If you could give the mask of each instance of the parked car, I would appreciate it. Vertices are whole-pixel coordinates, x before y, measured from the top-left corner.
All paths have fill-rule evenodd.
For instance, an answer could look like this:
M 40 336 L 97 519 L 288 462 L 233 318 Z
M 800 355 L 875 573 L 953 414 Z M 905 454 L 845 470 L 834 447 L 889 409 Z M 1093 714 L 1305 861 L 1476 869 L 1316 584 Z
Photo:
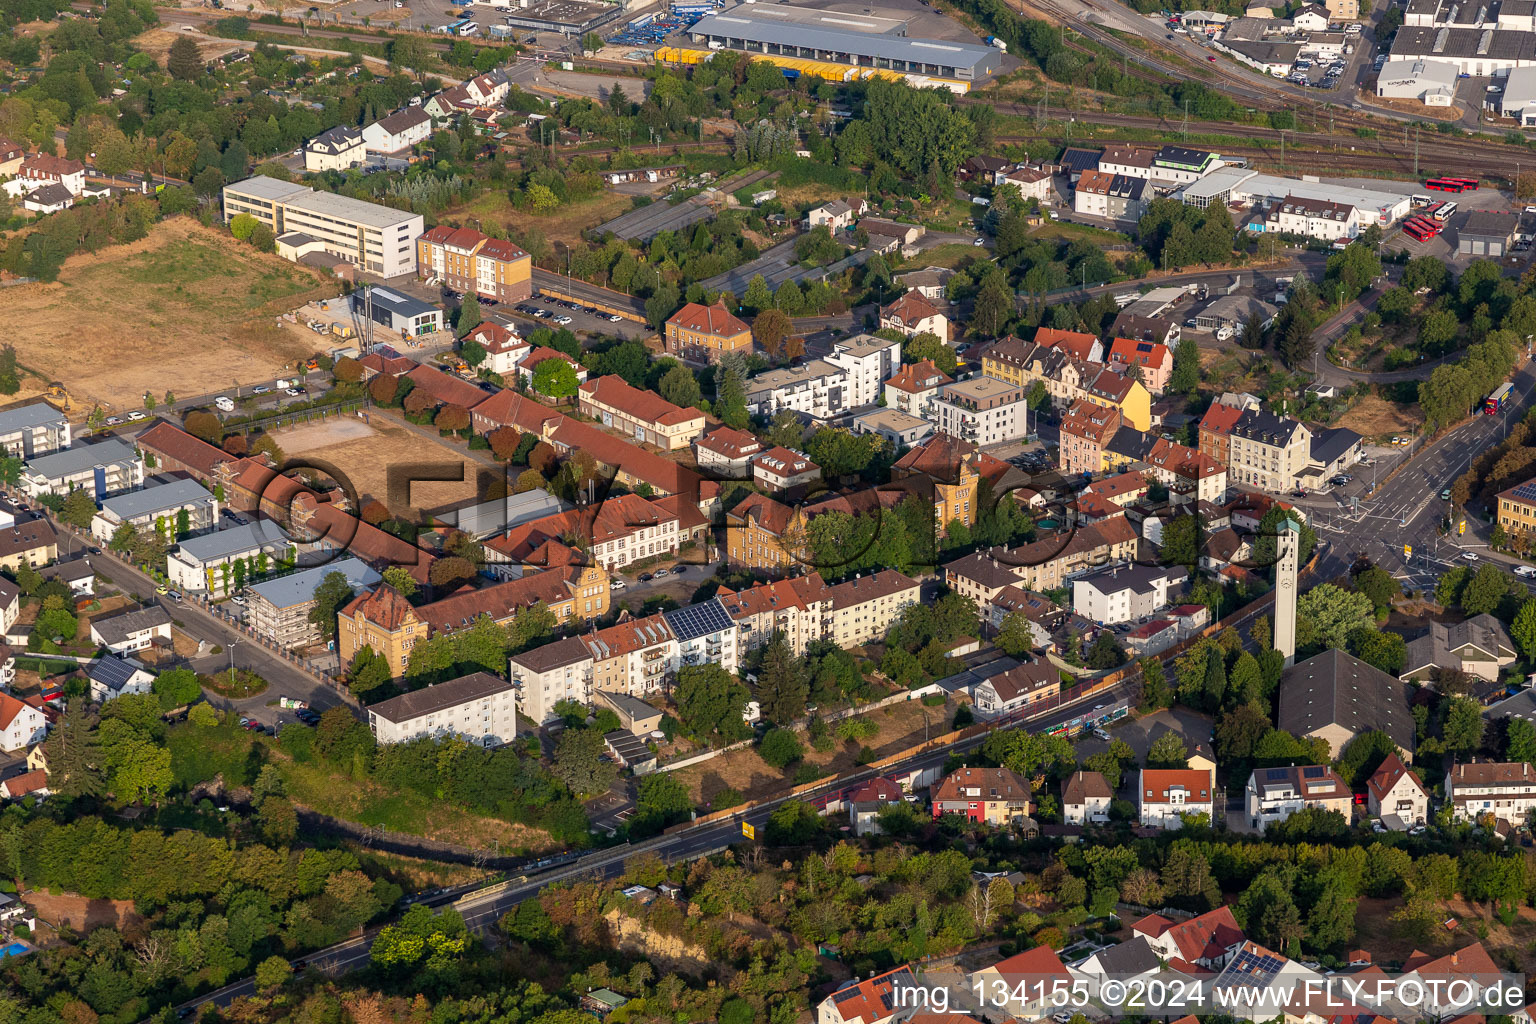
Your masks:
M 290 396 L 297 397 L 303 396 L 307 393 L 302 388 L 294 387 L 290 387 L 286 389 L 285 393 Z
M 263 395 L 271 393 L 272 388 L 264 385 L 253 387 L 252 394 L 257 395 Z
M 1445 501 L 1451 500 L 1452 493 L 1450 488 L 1444 488 L 1440 494 L 1440 500 Z
M 653 574 L 653 578 L 659 579 L 670 575 L 670 570 L 662 568 L 658 570 Z

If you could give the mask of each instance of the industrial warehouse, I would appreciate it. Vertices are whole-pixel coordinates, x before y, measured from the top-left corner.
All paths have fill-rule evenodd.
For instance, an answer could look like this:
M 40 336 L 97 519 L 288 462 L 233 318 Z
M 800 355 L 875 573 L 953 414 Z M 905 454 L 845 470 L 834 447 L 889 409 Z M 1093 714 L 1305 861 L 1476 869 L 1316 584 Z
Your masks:
M 876 26 L 894 19 L 823 17 L 810 24 L 806 16 L 765 18 L 745 5 L 700 20 L 688 30 L 691 39 L 712 49 L 728 49 L 763 55 L 767 59 L 786 58 L 842 68 L 839 78 L 865 77 L 861 73 L 894 73 L 919 86 L 940 86 L 963 93 L 983 83 L 1000 69 L 1001 52 L 995 48 L 974 44 L 909 38 L 889 30 L 882 31 Z M 863 21 L 873 26 L 857 32 L 849 22 Z

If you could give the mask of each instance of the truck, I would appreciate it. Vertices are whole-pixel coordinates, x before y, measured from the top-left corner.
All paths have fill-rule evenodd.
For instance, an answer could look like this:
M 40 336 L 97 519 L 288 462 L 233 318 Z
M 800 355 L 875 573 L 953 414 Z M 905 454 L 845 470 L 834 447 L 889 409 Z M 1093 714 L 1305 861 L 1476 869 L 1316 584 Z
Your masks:
M 995 36 L 989 36 L 986 41 L 988 45 L 998 49 L 1003 52 L 1007 52 L 1007 43 Z

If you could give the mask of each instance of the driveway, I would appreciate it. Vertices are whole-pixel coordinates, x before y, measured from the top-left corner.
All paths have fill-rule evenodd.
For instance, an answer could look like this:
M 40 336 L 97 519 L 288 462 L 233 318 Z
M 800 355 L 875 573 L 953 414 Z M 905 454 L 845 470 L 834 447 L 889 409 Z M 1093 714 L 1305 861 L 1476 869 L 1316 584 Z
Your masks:
M 1112 738 L 1126 742 L 1131 746 L 1139 760 L 1143 761 L 1156 738 L 1166 732 L 1173 731 L 1182 736 L 1189 748 L 1202 743 L 1210 746 L 1213 722 L 1210 716 L 1182 707 L 1160 710 L 1153 714 L 1130 719 L 1123 719 L 1108 730 Z M 1084 756 L 1107 751 L 1110 744 L 1087 734 L 1074 745 L 1078 754 Z

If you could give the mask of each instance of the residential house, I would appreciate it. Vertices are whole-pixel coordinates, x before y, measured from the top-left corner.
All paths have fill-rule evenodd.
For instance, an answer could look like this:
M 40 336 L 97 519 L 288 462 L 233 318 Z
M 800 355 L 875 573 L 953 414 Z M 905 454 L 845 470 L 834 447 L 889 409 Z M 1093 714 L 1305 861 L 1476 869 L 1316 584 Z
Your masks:
M 510 679 L 517 692 L 517 712 L 541 727 L 559 719 L 554 706 L 565 699 L 591 706 L 593 657 L 586 644 L 576 637 L 567 638 L 544 644 L 513 656 L 510 660 Z
M 695 407 L 681 408 L 651 392 L 635 388 L 621 377 L 609 374 L 580 385 L 577 395 L 579 412 L 597 419 L 604 425 L 633 437 L 634 441 L 648 443 L 669 451 L 685 448 L 704 432 L 706 421 L 704 414 Z
M 0 782 L 0 796 L 14 801 L 30 795 L 36 799 L 42 799 L 52 793 L 47 787 L 48 773 L 44 770 L 32 770 Z M 13 897 L 7 897 L 10 905 L 0 904 L 0 915 L 4 915 L 6 910 L 17 908 L 9 917 L 0 919 L 18 920 L 27 917 L 25 906 L 15 902 Z
M 921 419 L 928 420 L 933 418 L 932 403 L 941 388 L 953 383 L 952 379 L 939 370 L 931 360 L 926 359 L 904 366 L 884 383 L 884 396 L 887 407 Z
M 1364 211 L 1347 202 L 1287 195 L 1264 210 L 1264 233 L 1299 235 L 1326 241 L 1354 238 L 1370 224 L 1378 223 L 1379 215 L 1376 210 Z
M 988 606 L 982 609 L 988 624 L 995 630 L 1001 629 L 1005 619 L 1016 613 L 1022 615 L 1029 623 L 1033 650 L 1045 651 L 1054 647 L 1052 632 L 1062 624 L 1065 613 L 1046 597 L 1011 584 L 1000 589 Z
M 1160 316 L 1150 317 L 1127 310 L 1117 315 L 1110 328 L 1111 335 L 1116 338 L 1124 338 L 1162 344 L 1172 350 L 1180 338 L 1181 330 L 1177 320 Z
M 442 739 L 456 737 L 482 747 L 499 746 L 515 739 L 517 711 L 514 684 L 483 671 L 400 694 L 367 707 L 368 722 L 377 743 L 384 744 L 400 743 L 422 738 Z
M 1186 815 L 1205 814 L 1208 820 L 1214 820 L 1214 773 L 1208 770 L 1180 769 L 1142 769 L 1139 773 L 1137 789 L 1140 824 L 1165 829 L 1180 829 Z
M 699 468 L 728 479 L 746 479 L 751 477 L 753 458 L 764 450 L 762 443 L 749 432 L 722 425 L 707 434 L 702 434 L 694 439 L 695 456 Z
M 1009 469 L 1008 464 L 982 451 L 975 442 L 941 432 L 906 452 L 891 469 L 893 484 L 933 498 L 935 521 L 943 531 L 956 519 L 968 527 L 974 526 L 980 511 L 981 483 L 985 481 L 996 487 Z
M 144 482 L 144 464 L 139 452 L 130 444 L 115 437 L 104 441 L 56 451 L 28 459 L 20 475 L 19 486 L 29 498 L 36 499 L 46 494 L 65 496 L 74 489 L 81 489 L 97 500 L 142 486 Z
M 1331 995 L 1332 1002 L 1324 1002 L 1326 980 L 1317 972 L 1249 940 L 1244 940 L 1232 953 L 1226 964 L 1211 984 L 1213 990 L 1228 992 L 1222 1007 L 1233 1018 L 1257 1024 L 1281 1016 L 1285 1024 L 1321 1024 L 1338 1016 L 1341 1008 L 1337 994 Z M 1287 1000 L 1284 1014 L 1276 1014 L 1274 1000 L 1278 995 Z M 1322 1005 L 1308 1006 L 1309 998 Z M 1271 993 L 1266 1000 L 1264 993 Z
M 727 560 L 730 565 L 779 573 L 803 564 L 800 557 L 804 550 L 805 517 L 801 509 L 786 506 L 765 495 L 752 493 L 726 513 Z
M 1148 655 L 1159 654 L 1175 645 L 1181 639 L 1179 625 L 1170 618 L 1156 618 L 1135 627 L 1122 635 L 1121 640 L 1127 652 L 1133 657 L 1139 658 Z
M 1429 795 L 1418 775 L 1408 768 L 1395 751 L 1389 753 L 1367 782 L 1368 810 L 1372 817 L 1379 818 L 1388 829 L 1399 831 L 1426 822 L 1429 808 Z
M 834 234 L 853 225 L 865 208 L 864 199 L 856 198 L 851 200 L 838 199 L 830 201 L 808 211 L 803 222 L 804 230 L 809 231 L 825 225 Z
M 1158 566 L 1138 564 L 1123 564 L 1116 562 L 1076 576 L 1072 579 L 1074 611 L 1100 625 L 1110 625 L 1144 618 L 1169 605 L 1182 594 L 1189 577 L 1188 570 L 1181 566 Z
M 1347 784 L 1327 765 L 1286 766 L 1255 769 L 1251 774 L 1245 789 L 1245 808 L 1250 828 L 1261 831 L 1270 823 L 1284 820 L 1300 810 L 1311 808 L 1337 812 L 1348 822 L 1350 813 L 1351 792 Z
M 433 131 L 432 119 L 429 114 L 419 107 L 407 107 L 364 127 L 362 133 L 366 152 L 392 156 L 406 156 L 414 146 L 427 140 Z
M 938 432 L 983 446 L 999 444 L 1025 437 L 1028 432 L 1028 407 L 1024 388 L 982 376 L 941 387 L 932 401 L 933 416 Z
M 1490 614 L 1483 613 L 1466 620 L 1451 624 L 1431 621 L 1426 634 L 1407 643 L 1407 655 L 1400 678 L 1404 680 L 1432 681 L 1438 669 L 1458 671 L 1492 682 L 1499 681 L 1500 671 L 1516 661 L 1518 653 L 1502 623 Z
M 1076 979 L 1049 945 L 1042 945 L 1016 954 L 971 974 L 969 980 L 971 993 L 980 993 L 988 1008 L 1019 1021 L 1044 1019 L 1059 1011 L 1054 993 L 1058 991 L 1070 993 Z
M 580 636 L 593 658 L 593 689 L 644 697 L 664 690 L 679 666 L 679 645 L 666 618 L 658 613 L 642 618 L 632 619 Z
M 1093 994 L 1101 993 L 1107 981 L 1131 986 L 1130 991 L 1144 990 L 1143 986 L 1163 969 L 1157 954 L 1145 937 L 1137 935 L 1125 941 L 1099 949 L 1073 968 L 1074 975 L 1086 979 Z
M 1100 156 L 1096 170 L 1108 174 L 1150 179 L 1156 155 L 1155 151 L 1148 148 L 1125 144 L 1112 144 L 1105 147 Z M 1082 173 L 1087 174 L 1089 170 L 1085 169 Z
M 830 605 L 824 617 L 824 635 L 840 648 L 847 650 L 885 637 L 904 611 L 921 602 L 921 587 L 917 581 L 893 569 L 884 569 L 867 574 L 861 574 L 830 587 L 827 594 Z
M 738 628 L 719 598 L 712 598 L 702 602 L 662 612 L 677 646 L 678 667 L 698 666 L 707 664 L 718 665 L 730 674 L 737 670 L 740 650 Z
M 905 290 L 916 290 L 932 301 L 938 302 L 944 298 L 947 283 L 954 275 L 954 270 L 938 267 L 927 267 L 920 270 L 909 271 L 895 275 L 893 279 L 897 286 Z
M 1536 529 L 1536 477 L 1501 492 L 1496 496 L 1498 522 L 1508 534 L 1529 534 Z
M 846 384 L 845 404 L 851 409 L 874 405 L 879 401 L 884 383 L 901 369 L 901 342 L 866 334 L 858 334 L 834 343 L 826 361 L 844 371 Z
M 1482 1001 L 1485 989 L 1506 987 L 1508 978 L 1480 942 L 1474 942 L 1448 954 L 1437 956 L 1415 949 L 1403 965 L 1403 973 L 1398 980 L 1398 985 L 1419 985 L 1425 998 L 1418 1003 L 1424 1015 L 1422 1019 L 1451 1021 L 1455 1024 L 1473 1024 L 1480 1013 L 1466 1013 L 1469 1006 L 1488 1004 Z
M 1067 533 L 1047 533 L 1030 542 L 1012 549 L 998 548 L 973 553 L 943 566 L 947 583 L 958 592 L 975 600 L 979 607 L 985 607 L 1005 587 L 1014 585 L 1038 592 L 1045 592 L 1064 585 L 1068 577 L 1083 570 L 1115 561 L 1129 561 L 1135 557 L 1138 539 L 1134 528 L 1123 516 L 1080 527 Z
M 723 301 L 717 301 L 713 306 L 690 302 L 666 321 L 664 334 L 666 354 L 694 363 L 715 363 L 726 352 L 751 353 L 753 340 L 749 326 L 729 312 Z
M 55 560 L 58 555 L 57 534 L 47 518 L 18 521 L 12 513 L 0 512 L 0 567 L 14 573 L 24 563 L 37 569 Z
M 148 649 L 158 640 L 169 642 L 171 638 L 171 615 L 161 605 L 151 605 L 138 610 L 104 618 L 93 619 L 90 625 L 90 635 L 93 642 L 105 647 L 113 654 L 125 654 Z
M 1063 784 L 1062 801 L 1063 819 L 1066 824 L 1100 824 L 1108 821 L 1110 805 L 1113 799 L 1113 792 L 1104 776 L 1097 772 L 1079 770 L 1074 772 Z
M 27 459 L 69 447 L 71 443 L 71 428 L 66 416 L 48 403 L 38 402 L 0 411 L 0 446 L 8 456 Z
M 513 375 L 520 361 L 530 354 L 532 345 L 509 328 L 487 320 L 470 332 L 463 340 L 477 342 L 485 351 L 485 359 L 478 367 L 505 377 Z M 407 372 L 412 367 L 404 367 Z
M 26 155 L 25 149 L 8 139 L 0 137 L 0 177 L 11 177 L 17 174 Z
M 135 660 L 109 654 L 98 659 L 87 671 L 90 699 L 98 703 L 103 703 L 121 696 L 150 693 L 155 676 Z
M 1228 477 L 1233 485 L 1254 487 L 1277 494 L 1289 493 L 1297 488 L 1310 465 L 1311 431 L 1296 419 L 1258 410 L 1248 410 L 1241 415 L 1229 432 Z
M 85 190 L 85 165 L 80 161 L 62 158 L 50 153 L 39 152 L 26 156 L 17 171 L 15 179 L 22 190 L 27 191 L 51 184 L 63 186 L 72 196 L 79 197 Z
M 767 492 L 779 495 L 803 495 L 822 479 L 821 468 L 802 453 L 781 447 L 776 447 L 752 457 L 753 481 Z
M 886 807 L 904 802 L 905 797 L 901 787 L 888 778 L 875 777 L 862 785 L 848 797 L 850 823 L 856 837 L 880 834 L 881 830 L 878 819 L 879 812 Z
M 542 345 L 533 349 L 517 363 L 517 377 L 537 394 L 537 388 L 531 387 L 535 372 L 539 364 L 548 359 L 561 359 L 570 364 L 574 370 L 579 386 L 586 383 L 588 378 L 588 371 L 580 362 L 563 352 Z
M 1084 363 L 1103 363 L 1105 358 L 1103 343 L 1096 335 L 1090 333 L 1043 327 L 1038 327 L 1033 337 L 1034 343 L 1048 350 L 1058 350 L 1077 362 Z
M 352 167 L 361 166 L 366 162 L 366 147 L 362 131 L 352 126 L 342 125 L 324 131 L 306 143 L 304 151 L 305 171 L 311 173 L 327 171 L 343 171 Z
M 905 965 L 861 981 L 856 979 L 845 983 L 817 1006 L 815 1024 L 890 1024 L 897 1019 L 898 1012 L 905 1016 L 908 1011 L 901 1010 L 902 997 L 898 993 L 899 989 L 919 988 L 911 968 Z
M 135 437 L 135 444 L 143 455 L 146 469 L 158 473 L 186 473 L 211 488 L 213 482 L 215 466 L 235 458 L 225 451 L 189 434 L 166 421 L 159 421 Z
M 972 700 L 977 716 L 985 720 L 1011 715 L 1035 704 L 1048 702 L 1061 693 L 1061 672 L 1049 661 L 1043 658 L 1023 663 L 975 684 L 972 688 Z
M 1244 408 L 1219 402 L 1210 405 L 1200 421 L 1198 428 L 1200 452 L 1224 465 L 1230 465 L 1230 433 L 1244 413 Z
M 1177 921 L 1153 913 L 1132 923 L 1132 933 L 1147 940 L 1159 956 L 1166 960 L 1181 960 L 1189 964 L 1209 969 L 1219 969 L 1246 939 L 1229 906 L 1222 906 L 1197 916 Z
M 1115 220 L 1138 220 L 1145 211 L 1151 192 L 1147 179 L 1121 174 L 1111 174 L 1099 169 L 1082 172 L 1075 184 L 1073 195 L 1074 210 L 1080 214 Z
M 1445 777 L 1443 789 L 1445 802 L 1455 820 L 1474 821 L 1487 817 L 1513 824 L 1524 823 L 1532 809 L 1536 807 L 1536 769 L 1527 763 L 1470 762 L 1453 764 Z
M 1392 738 L 1405 760 L 1410 760 L 1417 728 L 1410 712 L 1409 685 L 1341 650 L 1329 649 L 1285 670 L 1280 681 L 1277 727 L 1299 738 L 1321 737 L 1328 741 L 1331 756 L 1336 758 L 1350 741 L 1365 731 L 1380 730 Z
M 598 504 L 552 514 L 518 525 L 485 545 L 488 560 L 504 559 L 519 565 L 547 567 L 573 563 L 572 538 L 587 545 L 587 559 L 611 573 L 642 560 L 677 553 L 685 539 L 683 516 L 662 499 L 650 500 L 635 494 L 611 495 Z M 686 525 L 691 529 L 701 528 L 706 520 L 694 508 Z M 579 614 L 592 614 L 594 609 L 576 609 Z M 605 606 L 595 614 L 606 613 Z
M 1126 508 L 1139 502 L 1147 496 L 1149 485 L 1145 474 L 1129 471 L 1100 479 L 1084 487 L 1069 504 L 1075 506 L 1076 517 L 1079 522 L 1089 523 L 1124 514 Z
M 325 578 L 334 573 L 340 573 L 354 592 L 380 582 L 381 576 L 358 557 L 342 557 L 326 564 L 247 586 L 245 621 L 252 632 L 275 643 L 283 650 L 293 650 L 318 642 L 321 638 L 319 627 L 308 618 L 315 605 L 315 592 Z
M 0 577 L 0 637 L 6 636 L 19 619 L 21 607 L 21 595 L 20 588 L 8 579 Z M 82 559 L 68 564 L 85 564 Z
M 1030 783 L 1021 776 L 1005 768 L 972 767 L 963 765 L 934 786 L 932 797 L 933 817 L 938 818 L 945 814 L 959 814 L 969 821 L 998 826 L 1007 826 L 1021 819 L 1027 819 L 1032 809 Z
M 435 280 L 462 294 L 472 294 L 497 303 L 511 303 L 526 300 L 532 295 L 532 256 L 513 243 L 493 238 L 470 228 L 439 225 L 420 235 L 415 241 L 417 262 L 416 275 L 423 280 Z
M 1052 194 L 1053 175 L 1046 169 L 1034 166 L 1020 165 L 996 172 L 993 186 L 1011 185 L 1017 187 L 1023 200 L 1027 201 L 1032 198 L 1043 204 L 1047 203 Z
M 45 215 L 57 213 L 70 208 L 74 205 L 76 197 L 63 184 L 49 183 L 35 189 L 23 197 L 23 208 L 27 211 Z
M 1320 486 L 1323 481 L 1329 480 L 1353 467 L 1364 455 L 1364 439 L 1357 433 L 1346 428 L 1324 429 L 1313 435 L 1309 454 L 1312 465 L 1307 474 L 1314 486 Z
M 1198 450 L 1174 442 L 1166 438 L 1160 438 L 1154 443 L 1145 460 L 1152 468 L 1152 476 L 1169 489 L 1171 499 L 1175 504 L 1194 505 L 1200 502 L 1216 502 L 1222 499 L 1227 489 L 1228 469 L 1224 464 Z
M 1136 368 L 1145 387 L 1153 394 L 1162 394 L 1172 374 L 1173 356 L 1168 346 L 1155 342 L 1121 338 L 1116 338 L 1109 350 L 1108 365 L 1122 374 L 1130 375 L 1131 366 Z
M 6 693 L 0 693 L 0 749 L 7 751 L 20 751 L 42 742 L 48 730 L 48 720 L 40 710 Z
M 91 535 L 102 545 L 109 543 L 117 531 L 126 525 L 137 531 L 155 531 L 167 540 L 213 528 L 218 524 L 219 506 L 218 499 L 196 480 L 178 479 L 170 482 L 104 499 L 91 524 Z
M 1122 426 L 1122 418 L 1118 409 L 1098 405 L 1079 398 L 1069 409 L 1059 425 L 1058 461 L 1061 472 L 1066 475 L 1090 475 L 1100 472 L 1104 465 L 1104 452 L 1110 440 Z
M 947 346 L 951 342 L 949 320 L 930 299 L 920 292 L 911 290 L 880 310 L 880 328 L 895 330 L 910 338 L 922 333 L 931 333 Z

